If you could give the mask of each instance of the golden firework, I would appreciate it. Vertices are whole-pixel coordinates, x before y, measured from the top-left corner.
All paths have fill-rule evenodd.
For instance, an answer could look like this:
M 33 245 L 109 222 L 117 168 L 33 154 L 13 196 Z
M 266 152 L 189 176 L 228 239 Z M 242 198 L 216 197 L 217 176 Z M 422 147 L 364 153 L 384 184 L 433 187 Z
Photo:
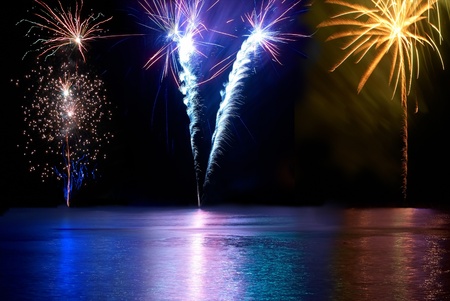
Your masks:
M 400 90 L 401 103 L 403 110 L 403 144 L 404 142 L 402 167 L 403 175 L 403 195 L 406 199 L 408 155 L 408 113 L 407 98 L 410 92 L 414 75 L 419 76 L 421 47 L 430 47 L 438 56 L 444 69 L 444 64 L 441 54 L 433 37 L 437 36 L 441 39 L 439 10 L 438 5 L 438 0 L 370 0 L 370 7 L 361 4 L 351 3 L 341 0 L 329 0 L 325 2 L 343 7 L 343 11 L 318 25 L 319 28 L 334 26 L 343 26 L 343 30 L 335 32 L 328 37 L 327 41 L 339 39 L 347 39 L 342 49 L 346 52 L 343 58 L 338 61 L 330 70 L 333 71 L 346 61 L 350 56 L 355 56 L 357 64 L 370 52 L 374 52 L 373 58 L 369 63 L 367 68 L 361 77 L 357 89 L 358 93 L 360 92 L 380 62 L 389 54 L 390 63 L 389 82 L 394 84 L 393 97 L 397 90 Z

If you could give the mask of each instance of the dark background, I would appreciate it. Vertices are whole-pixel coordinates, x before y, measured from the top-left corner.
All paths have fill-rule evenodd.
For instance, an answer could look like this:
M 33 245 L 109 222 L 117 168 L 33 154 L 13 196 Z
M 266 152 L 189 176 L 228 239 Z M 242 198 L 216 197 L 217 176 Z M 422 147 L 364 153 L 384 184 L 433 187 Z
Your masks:
M 409 138 L 408 198 L 404 202 L 401 192 L 401 113 L 398 96 L 391 99 L 393 89 L 386 79 L 389 70 L 382 64 L 358 96 L 356 89 L 358 80 L 364 70 L 364 62 L 357 64 L 350 60 L 334 72 L 329 72 L 330 66 L 343 54 L 337 43 L 324 42 L 330 30 L 316 30 L 317 24 L 329 17 L 332 10 L 320 0 L 299 9 L 297 21 L 288 30 L 312 36 L 281 46 L 281 66 L 263 54 L 252 75 L 246 81 L 239 116 L 233 119 L 231 139 L 206 193 L 205 204 L 225 203 L 291 205 L 317 205 L 328 203 L 362 206 L 408 205 L 441 207 L 446 205 L 449 161 L 447 144 L 448 130 L 447 120 L 449 72 L 442 69 L 435 53 L 424 53 L 418 81 L 414 79 L 409 106 L 414 107 L 414 99 L 419 102 L 419 113 L 409 115 Z M 74 206 L 106 204 L 196 205 L 196 185 L 189 133 L 189 123 L 182 95 L 171 77 L 161 80 L 162 61 L 147 69 L 142 66 L 161 45 L 161 35 L 139 23 L 149 23 L 137 1 L 84 1 L 83 12 L 99 12 L 114 18 L 103 25 L 110 35 L 121 35 L 90 42 L 86 61 L 104 80 L 113 109 L 113 120 L 107 125 L 116 136 L 104 150 L 108 157 L 98 162 L 99 176 L 73 194 Z M 31 19 L 34 2 L 21 0 L 10 3 L 3 15 L 2 68 L 2 206 L 36 206 L 64 204 L 62 182 L 54 179 L 42 183 L 38 174 L 28 172 L 27 158 L 20 147 L 25 141 L 22 107 L 24 91 L 14 86 L 10 80 L 21 79 L 32 68 L 32 58 L 21 59 L 33 41 L 24 35 L 28 29 L 26 23 L 15 24 L 22 19 Z M 215 43 L 224 47 L 209 47 L 208 59 L 201 62 L 206 66 L 210 66 L 238 50 L 246 30 L 240 22 L 220 23 L 229 12 L 239 11 L 241 3 L 232 5 L 230 1 L 222 1 L 208 21 L 213 29 L 233 32 L 238 38 L 216 35 Z M 205 113 L 205 143 L 200 146 L 204 154 L 207 149 L 223 84 L 227 79 L 228 71 L 201 86 L 201 92 L 207 107 Z M 449 43 L 445 40 L 439 47 L 446 64 L 449 60 Z M 444 39 L 448 36 L 448 14 L 444 8 L 442 27 Z M 242 13 L 247 12 L 249 7 L 242 7 Z M 56 6 L 57 2 L 51 1 L 49 6 Z

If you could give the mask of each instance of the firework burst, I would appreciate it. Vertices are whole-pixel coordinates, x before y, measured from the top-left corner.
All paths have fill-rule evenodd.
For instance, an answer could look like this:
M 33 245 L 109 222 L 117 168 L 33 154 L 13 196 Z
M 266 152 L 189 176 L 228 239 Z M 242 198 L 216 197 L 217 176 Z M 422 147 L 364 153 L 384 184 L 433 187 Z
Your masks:
M 40 0 L 35 0 L 41 9 L 35 13 L 36 21 L 25 19 L 19 22 L 26 22 L 32 25 L 26 36 L 31 36 L 37 30 L 41 30 L 38 34 L 38 39 L 34 42 L 38 47 L 39 56 L 47 56 L 54 55 L 62 47 L 71 46 L 79 51 L 84 61 L 86 60 L 85 55 L 87 48 L 87 43 L 96 39 L 109 37 L 103 34 L 104 30 L 100 26 L 112 19 L 112 17 L 104 19 L 102 14 L 95 14 L 91 13 L 87 18 L 83 19 L 81 14 L 83 5 L 83 0 L 76 2 L 74 10 L 64 8 L 58 0 L 59 8 L 53 9 L 44 2 Z M 44 37 L 42 31 L 46 31 L 47 37 Z
M 163 46 L 154 53 L 148 60 L 144 66 L 147 69 L 160 60 L 164 60 L 164 65 L 162 77 L 166 77 L 170 73 L 178 84 L 181 85 L 179 75 L 182 71 L 179 66 L 180 63 L 187 63 L 192 59 L 192 55 L 196 53 L 206 57 L 203 53 L 199 51 L 197 45 L 201 44 L 200 39 L 202 32 L 207 30 L 205 25 L 200 21 L 199 16 L 204 4 L 202 0 L 185 1 L 181 0 L 172 1 L 156 0 L 148 1 L 139 2 L 141 6 L 150 20 L 156 27 L 145 25 L 144 26 L 161 33 L 164 41 Z
M 43 181 L 54 175 L 65 182 L 64 191 L 67 205 L 70 206 L 70 195 L 73 188 L 79 188 L 87 178 L 96 171 L 95 162 L 100 158 L 102 145 L 109 142 L 113 135 L 109 132 L 102 132 L 99 125 L 111 119 L 110 103 L 106 99 L 106 92 L 103 81 L 90 73 L 81 74 L 68 64 L 64 63 L 56 68 L 44 65 L 39 67 L 26 77 L 26 80 L 31 82 L 29 92 L 25 98 L 29 100 L 29 104 L 24 107 L 24 119 L 28 126 L 24 132 L 26 137 L 25 154 L 29 156 L 30 171 L 40 172 Z M 45 164 L 41 164 L 43 158 L 47 159 Z M 64 159 L 61 163 L 61 152 Z
M 338 5 L 345 8 L 346 10 L 319 24 L 318 28 L 332 26 L 344 26 L 344 29 L 329 36 L 327 40 L 348 39 L 343 48 L 346 54 L 331 70 L 335 70 L 351 56 L 357 56 L 356 62 L 360 62 L 369 51 L 375 51 L 374 59 L 370 61 L 366 70 L 361 78 L 357 88 L 359 94 L 374 70 L 387 54 L 391 54 L 391 64 L 389 78 L 389 82 L 394 84 L 394 94 L 400 89 L 401 104 L 403 109 L 403 160 L 402 165 L 403 181 L 402 186 L 404 199 L 406 198 L 408 155 L 408 103 L 407 98 L 410 92 L 415 72 L 419 76 L 421 47 L 429 46 L 439 57 L 444 68 L 443 60 L 437 45 L 433 38 L 433 34 L 442 37 L 439 30 L 440 25 L 432 22 L 431 14 L 438 13 L 438 0 L 371 0 L 371 7 L 339 0 L 328 0 L 327 3 Z
M 293 11 L 301 1 L 295 1 L 286 8 L 282 8 L 286 1 L 269 0 L 267 3 L 262 0 L 259 10 L 255 9 L 251 13 L 245 14 L 245 18 L 251 26 L 252 30 L 247 40 L 253 47 L 259 46 L 274 59 L 277 63 L 282 64 L 279 59 L 280 53 L 280 44 L 285 44 L 307 36 L 297 33 L 283 32 L 280 28 L 283 22 L 288 22 L 293 20 Z

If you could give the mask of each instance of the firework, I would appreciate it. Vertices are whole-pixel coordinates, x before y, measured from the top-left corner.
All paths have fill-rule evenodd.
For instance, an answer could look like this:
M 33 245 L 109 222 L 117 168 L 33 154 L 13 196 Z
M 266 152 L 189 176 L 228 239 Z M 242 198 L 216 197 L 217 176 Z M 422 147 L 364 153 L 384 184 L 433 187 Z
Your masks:
M 76 2 L 74 12 L 70 9 L 65 9 L 58 0 L 59 7 L 55 9 L 52 8 L 41 0 L 34 0 L 41 7 L 40 11 L 35 13 L 36 21 L 26 19 L 19 21 L 29 23 L 32 25 L 26 36 L 31 36 L 36 30 L 40 30 L 38 37 L 34 44 L 38 45 L 38 49 L 32 51 L 38 51 L 40 56 L 47 56 L 54 55 L 61 48 L 67 46 L 71 46 L 79 51 L 84 61 L 88 43 L 93 40 L 107 37 L 101 27 L 105 23 L 111 20 L 112 17 L 104 19 L 102 14 L 90 14 L 87 18 L 83 19 L 81 14 L 83 5 L 83 0 Z
M 406 198 L 408 155 L 408 113 L 407 98 L 410 92 L 415 72 L 419 76 L 420 58 L 420 49 L 426 46 L 430 47 L 439 57 L 444 68 L 443 61 L 437 45 L 433 39 L 433 33 L 441 37 L 439 29 L 441 25 L 432 23 L 430 15 L 438 10 L 437 5 L 439 0 L 371 0 L 371 7 L 339 0 L 330 0 L 326 2 L 344 7 L 344 11 L 321 23 L 317 27 L 344 26 L 344 29 L 329 36 L 327 40 L 347 38 L 348 42 L 342 47 L 346 54 L 331 70 L 335 70 L 351 56 L 357 56 L 356 62 L 360 62 L 369 51 L 374 51 L 375 55 L 373 60 L 369 62 L 367 69 L 361 78 L 357 88 L 358 93 L 360 92 L 379 63 L 388 53 L 392 55 L 390 69 L 389 82 L 394 84 L 394 94 L 400 89 L 401 104 L 403 109 L 403 151 L 402 170 L 403 178 L 402 187 L 404 199 Z
M 25 78 L 30 82 L 29 94 L 24 97 L 29 100 L 29 104 L 24 107 L 24 119 L 28 126 L 24 132 L 27 139 L 25 147 L 25 154 L 29 156 L 30 171 L 40 172 L 43 181 L 53 176 L 64 180 L 65 186 L 64 191 L 67 205 L 70 206 L 70 196 L 73 187 L 77 188 L 96 171 L 94 164 L 100 158 L 102 145 L 109 142 L 113 135 L 109 132 L 101 132 L 99 125 L 111 119 L 110 103 L 106 99 L 106 92 L 103 81 L 90 73 L 80 73 L 71 65 L 65 63 L 57 67 L 41 65 Z M 41 164 L 43 158 L 47 159 L 45 164 Z M 64 161 L 59 160 L 62 152 Z
M 183 1 L 181 0 L 170 2 L 156 0 L 151 2 L 147 1 L 140 3 L 149 18 L 157 26 L 156 30 L 161 31 L 165 38 L 166 43 L 148 60 L 144 67 L 149 68 L 156 62 L 163 59 L 164 65 L 162 77 L 166 77 L 170 73 L 177 83 L 180 91 L 184 96 L 183 102 L 186 106 L 187 114 L 190 120 L 189 126 L 192 152 L 193 154 L 197 185 L 197 196 L 198 204 L 200 207 L 200 184 L 202 181 L 202 170 L 199 160 L 199 156 L 198 143 L 202 135 L 201 117 L 203 110 L 203 105 L 198 91 L 199 82 L 198 77 L 194 70 L 199 57 L 206 57 L 196 46 L 201 43 L 198 38 L 201 37 L 202 32 L 206 31 L 206 27 L 201 21 L 200 17 L 204 4 L 202 0 Z
M 37 49 L 25 52 L 25 56 L 32 51 L 37 51 L 37 67 L 25 78 L 30 81 L 27 96 L 29 104 L 24 107 L 25 121 L 29 127 L 23 132 L 27 138 L 25 154 L 31 157 L 29 162 L 31 171 L 40 170 L 42 180 L 54 175 L 65 182 L 64 191 L 67 206 L 70 206 L 72 189 L 79 189 L 86 180 L 95 174 L 94 162 L 98 161 L 100 154 L 100 147 L 112 137 L 111 132 L 103 133 L 99 131 L 99 125 L 112 117 L 108 108 L 110 104 L 106 99 L 103 81 L 91 72 L 82 72 L 88 65 L 79 66 L 79 58 L 71 59 L 70 54 L 74 49 L 81 55 L 82 61 L 86 62 L 87 45 L 90 41 L 101 38 L 112 37 L 104 35 L 101 26 L 113 18 L 103 18 L 102 14 L 89 14 L 84 20 L 82 16 L 83 0 L 76 2 L 74 10 L 64 8 L 59 0 L 57 8 L 53 9 L 42 0 L 34 0 L 40 10 L 34 14 L 37 20 L 22 19 L 19 23 L 24 22 L 31 24 L 26 36 L 38 36 L 33 45 L 37 45 Z M 43 158 L 49 159 L 45 164 L 38 163 Z M 63 161 L 55 159 L 62 154 Z M 41 57 L 45 57 L 45 64 L 41 61 Z
M 281 28 L 284 23 L 293 20 L 293 11 L 301 1 L 295 1 L 286 8 L 282 8 L 286 5 L 285 1 L 270 0 L 267 2 L 262 1 L 259 9 L 255 9 L 250 13 L 244 15 L 244 19 L 251 25 L 251 32 L 242 44 L 240 49 L 237 53 L 225 87 L 221 92 L 221 100 L 216 117 L 216 123 L 211 142 L 211 149 L 205 179 L 204 186 L 208 185 L 214 169 L 218 164 L 218 159 L 223 153 L 228 141 L 231 122 L 232 117 L 238 116 L 238 109 L 242 103 L 242 92 L 245 79 L 250 76 L 251 72 L 256 64 L 254 60 L 261 51 L 268 53 L 273 60 L 280 64 L 280 44 L 291 42 L 301 37 L 306 37 L 306 35 L 295 33 L 283 32 Z

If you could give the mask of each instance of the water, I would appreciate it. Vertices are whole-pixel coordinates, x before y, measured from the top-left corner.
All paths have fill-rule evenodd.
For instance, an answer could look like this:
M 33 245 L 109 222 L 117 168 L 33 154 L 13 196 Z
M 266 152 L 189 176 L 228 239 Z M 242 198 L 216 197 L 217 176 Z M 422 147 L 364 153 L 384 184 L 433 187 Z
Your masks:
M 174 208 L 119 207 L 61 208 L 12 208 L 0 217 L 0 300 L 285 300 L 450 300 L 450 212 L 427 209 L 364 209 L 263 207 Z

